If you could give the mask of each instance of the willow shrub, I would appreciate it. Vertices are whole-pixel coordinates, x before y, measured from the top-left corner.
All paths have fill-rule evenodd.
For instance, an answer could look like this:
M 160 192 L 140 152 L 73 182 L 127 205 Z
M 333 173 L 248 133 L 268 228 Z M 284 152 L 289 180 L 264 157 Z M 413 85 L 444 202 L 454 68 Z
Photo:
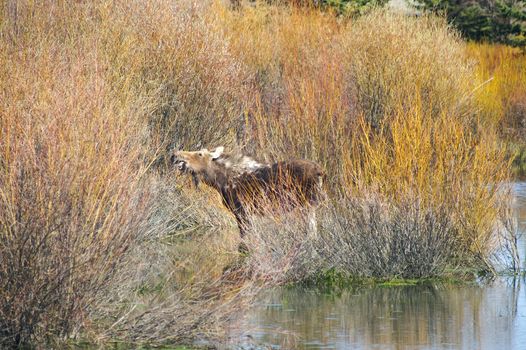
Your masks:
M 178 205 L 156 208 L 159 202 L 151 165 L 171 144 L 194 145 L 203 140 L 227 142 L 236 136 L 229 131 L 241 109 L 243 91 L 240 66 L 232 60 L 221 40 L 204 22 L 202 8 L 191 4 L 160 1 L 145 4 L 116 1 L 77 2 L 55 1 L 40 3 L 30 1 L 0 2 L 0 267 L 0 344 L 7 346 L 42 344 L 100 332 L 92 338 L 100 340 L 110 336 L 132 341 L 182 341 L 199 330 L 201 334 L 215 328 L 221 314 L 233 312 L 236 307 L 219 308 L 223 301 L 238 295 L 235 291 L 223 298 L 225 290 L 220 277 L 200 274 L 207 284 L 192 279 L 180 284 L 170 284 L 162 303 L 153 295 L 146 309 L 136 310 L 136 304 L 149 298 L 124 287 L 140 285 L 148 277 L 136 273 L 136 269 L 154 271 L 146 248 L 165 253 L 166 228 L 186 226 L 184 199 L 169 199 Z M 164 333 L 152 340 L 153 331 Z M 167 276 L 175 271 L 162 271 Z M 232 284 L 225 289 L 238 288 Z
M 251 148 L 271 159 L 302 157 L 313 159 L 324 165 L 328 173 L 328 189 L 333 199 L 380 198 L 388 207 L 403 209 L 410 199 L 419 210 L 408 211 L 408 215 L 423 211 L 436 212 L 447 225 L 436 225 L 435 230 L 448 226 L 447 240 L 456 251 L 443 261 L 443 271 L 449 265 L 493 270 L 491 258 L 498 246 L 495 228 L 509 204 L 509 191 L 504 182 L 508 179 L 509 166 L 505 153 L 498 140 L 496 124 L 481 111 L 485 108 L 476 97 L 484 82 L 476 73 L 475 64 L 466 53 L 466 45 L 444 20 L 426 16 L 415 18 L 380 10 L 355 20 L 346 21 L 315 11 L 291 9 L 283 11 L 272 7 L 245 8 L 241 14 L 220 10 L 220 17 L 235 54 L 248 66 L 255 78 L 255 107 L 246 114 L 252 131 Z M 394 219 L 383 233 L 396 230 Z M 389 240 L 386 245 L 377 249 L 393 249 Z M 367 231 L 365 227 L 354 231 L 364 235 Z M 419 271 L 418 276 L 435 273 Z M 342 255 L 351 253 L 342 249 Z
M 484 84 L 476 91 L 475 96 L 480 107 L 480 112 L 485 118 L 494 122 L 497 126 L 501 137 L 506 143 L 509 148 L 508 154 L 513 160 L 513 174 L 520 176 L 525 176 L 526 163 L 524 157 L 526 147 L 524 143 L 526 132 L 526 54 L 518 49 L 500 45 L 479 44 L 471 43 L 468 47 L 468 54 L 476 64 L 476 75 Z
M 477 77 L 464 45 L 442 20 L 431 17 L 411 18 L 380 11 L 350 21 L 308 8 L 260 5 L 233 11 L 219 2 L 154 1 L 146 3 L 102 0 L 93 2 L 56 1 L 42 4 L 29 1 L 1 2 L 0 39 L 0 338 L 3 344 L 14 345 L 101 332 L 100 338 L 115 337 L 135 341 L 180 341 L 201 334 L 220 334 L 241 292 L 251 295 L 243 270 L 224 284 L 219 266 L 208 269 L 206 257 L 222 254 L 194 254 L 184 245 L 187 256 L 194 256 L 205 267 L 196 267 L 188 286 L 179 278 L 146 281 L 148 286 L 166 285 L 161 294 L 136 295 L 133 288 L 143 285 L 144 277 L 132 271 L 136 266 L 150 266 L 148 276 L 156 276 L 147 250 L 167 253 L 156 261 L 173 261 L 166 268 L 199 265 L 172 259 L 163 241 L 179 246 L 169 229 L 192 232 L 192 225 L 213 226 L 218 211 L 198 209 L 197 192 L 177 199 L 178 191 L 166 191 L 166 186 L 180 186 L 174 176 L 154 177 L 152 167 L 173 145 L 187 148 L 237 144 L 267 160 L 300 156 L 318 161 L 327 169 L 327 188 L 332 197 L 325 217 L 347 218 L 350 226 L 321 219 L 319 234 L 329 251 L 321 249 L 316 241 L 298 246 L 293 232 L 279 252 L 292 278 L 326 267 L 326 262 L 353 273 L 364 275 L 416 274 L 423 276 L 442 273 L 446 265 L 492 269 L 490 257 L 496 247 L 494 227 L 508 207 L 506 188 L 501 185 L 507 178 L 508 165 L 497 141 L 496 123 L 479 111 L 485 108 L 476 97 L 483 80 Z M 354 252 L 338 242 L 356 242 L 355 237 L 368 244 L 362 251 L 410 252 L 397 268 L 383 270 L 341 259 Z M 404 237 L 419 238 L 419 226 L 428 237 L 447 237 L 438 247 L 454 247 L 450 255 L 441 250 L 427 270 L 410 267 L 438 250 L 429 245 L 410 250 Z M 378 200 L 380 208 L 392 208 L 367 224 L 381 224 L 382 230 L 369 230 L 356 207 L 367 208 L 369 199 Z M 272 265 L 249 260 L 265 269 L 251 275 L 283 283 Z M 133 291 L 118 289 L 127 275 Z M 231 230 L 229 246 L 236 247 L 237 232 Z M 263 246 L 259 254 L 272 258 L 273 250 Z M 261 233 L 259 242 L 277 242 Z M 398 217 L 407 211 L 407 219 L 401 227 Z M 320 259 L 314 264 L 305 264 L 307 259 Z M 162 271 L 168 277 L 175 271 Z
M 42 340 L 52 336 L 66 337 L 79 332 L 94 302 L 109 285 L 134 241 L 142 215 L 148 204 L 148 196 L 139 186 L 141 173 L 145 170 L 142 145 L 145 127 L 136 117 L 148 104 L 148 99 L 137 92 L 135 103 L 126 103 L 117 84 L 111 79 L 109 64 L 93 46 L 97 39 L 90 31 L 92 21 L 79 18 L 53 3 L 44 11 L 26 8 L 21 4 L 16 16 L 10 17 L 3 24 L 0 44 L 2 48 L 0 75 L 1 86 L 0 123 L 0 343 L 14 345 L 27 344 L 37 338 Z

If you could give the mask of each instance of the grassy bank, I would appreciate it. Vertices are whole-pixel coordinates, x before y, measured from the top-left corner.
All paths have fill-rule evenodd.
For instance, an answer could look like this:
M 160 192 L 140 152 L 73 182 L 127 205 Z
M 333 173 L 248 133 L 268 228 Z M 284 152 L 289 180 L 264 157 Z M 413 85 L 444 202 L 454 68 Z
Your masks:
M 474 63 L 475 49 L 465 44 L 442 20 L 432 17 L 410 18 L 378 10 L 359 19 L 342 19 L 314 9 L 264 5 L 233 10 L 217 1 L 202 2 L 158 0 L 146 3 L 101 0 L 92 2 L 54 1 L 44 4 L 27 1 L 1 1 L 0 48 L 0 341 L 8 346 L 63 342 L 79 338 L 102 343 L 110 339 L 139 344 L 190 343 L 197 338 L 224 339 L 235 319 L 262 286 L 305 280 L 324 270 L 336 269 L 360 278 L 430 278 L 466 268 L 495 273 L 493 256 L 503 241 L 513 250 L 509 196 L 510 162 L 500 138 L 508 114 L 496 115 L 505 106 L 514 106 L 509 86 L 497 79 L 487 83 L 486 68 Z M 170 148 L 215 147 L 221 144 L 269 161 L 297 156 L 317 161 L 326 168 L 329 199 L 318 212 L 319 236 L 308 237 L 303 216 L 294 214 L 287 218 L 254 218 L 246 243 L 252 253 L 240 261 L 237 254 L 238 231 L 214 192 L 195 188 L 166 164 Z

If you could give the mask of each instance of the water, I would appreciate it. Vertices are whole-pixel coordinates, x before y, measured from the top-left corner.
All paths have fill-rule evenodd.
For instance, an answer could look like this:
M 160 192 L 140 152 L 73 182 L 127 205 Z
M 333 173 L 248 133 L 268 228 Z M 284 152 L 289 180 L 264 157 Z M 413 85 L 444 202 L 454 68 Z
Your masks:
M 337 294 L 328 294 L 299 288 L 279 289 L 268 292 L 250 316 L 249 333 L 256 343 L 268 344 L 277 349 L 495 349 L 499 350 L 516 349 L 526 349 L 526 279 L 521 278 L 499 278 L 490 283 L 463 285 L 438 285 L 365 288 L 345 291 Z M 526 231 L 526 183 L 518 183 L 514 185 L 515 199 L 515 214 L 521 230 Z M 526 239 L 521 239 L 519 248 L 522 264 L 526 259 Z

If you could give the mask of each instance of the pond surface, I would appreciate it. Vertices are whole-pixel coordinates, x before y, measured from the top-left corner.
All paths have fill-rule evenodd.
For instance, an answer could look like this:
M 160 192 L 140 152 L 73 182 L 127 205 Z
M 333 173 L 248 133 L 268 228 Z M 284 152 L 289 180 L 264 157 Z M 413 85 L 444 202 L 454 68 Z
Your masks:
M 249 333 L 256 343 L 268 344 L 277 349 L 496 349 L 500 350 L 515 349 L 526 349 L 526 279 L 520 278 L 499 278 L 492 282 L 482 284 L 458 285 L 379 287 L 344 291 L 337 294 L 329 294 L 298 288 L 273 290 L 264 295 L 249 317 Z M 526 231 L 526 183 L 518 183 L 514 185 L 515 199 L 515 213 L 521 231 Z M 526 259 L 526 240 L 522 238 L 519 249 L 523 267 Z

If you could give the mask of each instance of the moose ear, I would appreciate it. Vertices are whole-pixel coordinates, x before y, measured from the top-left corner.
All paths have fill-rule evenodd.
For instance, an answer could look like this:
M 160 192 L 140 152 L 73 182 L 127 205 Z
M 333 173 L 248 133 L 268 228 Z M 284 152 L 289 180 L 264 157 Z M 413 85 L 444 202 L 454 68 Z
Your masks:
M 211 153 L 212 159 L 216 159 L 220 157 L 223 154 L 224 148 L 225 147 L 221 146 L 219 147 L 218 147 Z

